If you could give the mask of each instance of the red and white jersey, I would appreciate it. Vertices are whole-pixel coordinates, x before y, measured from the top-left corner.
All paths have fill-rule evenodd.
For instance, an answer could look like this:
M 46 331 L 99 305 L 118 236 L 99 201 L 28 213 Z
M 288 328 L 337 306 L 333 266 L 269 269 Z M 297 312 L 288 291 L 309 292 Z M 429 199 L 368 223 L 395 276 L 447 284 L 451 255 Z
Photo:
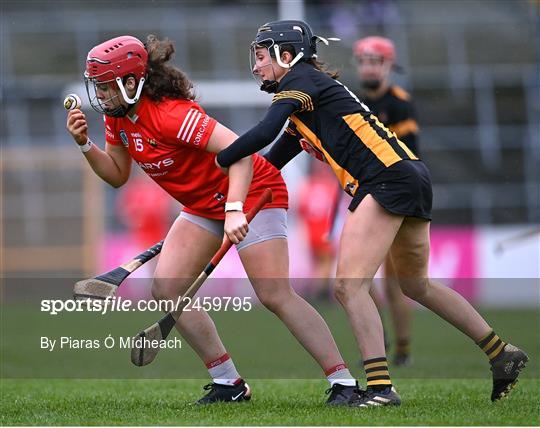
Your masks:
M 125 147 L 138 165 L 158 184 L 185 207 L 183 211 L 213 219 L 224 219 L 224 210 L 228 189 L 228 179 L 215 165 L 215 154 L 206 151 L 206 146 L 217 122 L 206 114 L 195 101 L 166 99 L 156 103 L 144 96 L 140 101 L 135 115 L 118 118 L 104 116 L 106 142 L 112 145 Z M 269 208 L 288 208 L 288 200 L 287 189 L 279 171 L 259 155 L 253 155 L 253 179 L 244 205 L 247 212 L 267 187 L 273 190 L 273 202 L 265 206 Z

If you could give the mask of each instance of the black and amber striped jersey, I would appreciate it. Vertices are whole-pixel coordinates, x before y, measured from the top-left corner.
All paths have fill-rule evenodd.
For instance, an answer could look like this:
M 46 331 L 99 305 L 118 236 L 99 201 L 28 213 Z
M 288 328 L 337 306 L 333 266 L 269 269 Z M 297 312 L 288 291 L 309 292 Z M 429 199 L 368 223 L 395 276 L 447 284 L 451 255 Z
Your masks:
M 391 85 L 381 97 L 374 99 L 360 96 L 361 101 L 365 103 L 369 108 L 390 131 L 394 132 L 399 139 L 403 142 L 417 155 L 419 154 L 418 145 L 418 136 L 419 130 L 414 105 L 409 94 L 403 89 L 396 85 Z
M 289 116 L 290 122 L 287 128 L 288 133 L 295 133 L 303 148 L 329 164 L 332 168 L 344 190 L 353 196 L 361 183 L 372 179 L 387 168 L 402 160 L 418 160 L 415 154 L 388 129 L 380 121 L 353 93 L 338 81 L 306 63 L 297 63 L 281 80 L 272 101 L 273 106 L 280 104 L 293 104 L 294 112 Z

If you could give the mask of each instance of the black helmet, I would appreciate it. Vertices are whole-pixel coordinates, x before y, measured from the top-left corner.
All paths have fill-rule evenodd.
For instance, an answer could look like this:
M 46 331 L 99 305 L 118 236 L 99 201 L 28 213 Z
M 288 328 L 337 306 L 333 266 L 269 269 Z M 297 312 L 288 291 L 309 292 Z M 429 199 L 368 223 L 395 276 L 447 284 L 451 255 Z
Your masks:
M 259 28 L 253 44 L 269 48 L 276 46 L 274 49 L 269 49 L 271 55 L 275 57 L 279 60 L 279 52 L 276 56 L 276 52 L 282 44 L 291 45 L 294 49 L 294 58 L 290 66 L 294 65 L 298 61 L 317 57 L 316 50 L 316 45 L 318 37 L 314 36 L 313 32 L 308 24 L 302 21 L 296 20 L 283 20 L 266 23 Z
M 254 40 L 251 45 L 251 53 L 253 54 L 257 48 L 262 47 L 267 48 L 270 54 L 282 68 L 290 68 L 300 61 L 304 61 L 309 59 L 313 59 L 317 57 L 317 49 L 316 44 L 320 41 L 327 45 L 329 41 L 337 41 L 340 39 L 334 38 L 325 38 L 315 35 L 308 24 L 299 20 L 282 20 L 267 23 L 260 27 Z M 280 49 L 284 44 L 294 49 L 292 62 L 288 63 L 282 62 Z M 278 83 L 274 80 L 266 80 L 258 82 L 261 84 L 260 89 L 270 93 L 275 92 Z M 251 68 L 253 71 L 253 63 Z

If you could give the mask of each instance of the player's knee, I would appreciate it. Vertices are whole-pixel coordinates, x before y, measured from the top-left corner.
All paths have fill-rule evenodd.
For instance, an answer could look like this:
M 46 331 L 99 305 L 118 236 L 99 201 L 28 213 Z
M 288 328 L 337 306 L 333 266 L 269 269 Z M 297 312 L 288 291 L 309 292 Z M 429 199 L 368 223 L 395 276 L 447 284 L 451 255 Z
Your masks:
M 282 305 L 281 301 L 275 298 L 266 295 L 261 298 L 259 298 L 259 299 L 264 306 L 269 310 L 274 313 L 279 313 Z
M 423 266 L 420 262 L 416 264 L 412 262 L 410 265 L 406 265 L 396 268 L 396 272 L 399 279 L 399 286 L 404 295 L 416 301 L 422 301 L 428 290 L 429 282 Z M 396 300 L 398 296 L 390 296 L 388 293 L 389 300 L 391 299 Z
M 152 286 L 151 291 L 152 296 L 156 301 L 160 301 L 164 299 L 163 290 L 159 287 L 155 285 L 155 282 Z
M 415 252 L 410 252 L 394 257 L 394 266 L 396 275 L 401 283 L 402 278 L 421 278 L 427 276 L 427 258 L 422 254 Z
M 400 280 L 401 289 L 404 295 L 416 301 L 422 301 L 428 291 L 429 284 L 429 280 L 426 278 L 409 278 Z
M 257 296 L 260 302 L 269 310 L 274 313 L 279 314 L 284 304 L 290 301 L 291 297 L 294 292 L 292 289 L 288 290 L 280 290 L 282 289 L 274 290 L 270 287 L 264 287 L 266 288 L 262 291 L 257 292 Z
M 334 296 L 338 302 L 344 305 L 348 302 L 352 295 L 359 292 L 364 292 L 368 295 L 371 282 L 371 280 L 361 279 L 341 278 L 337 277 L 334 283 L 333 290 Z
M 168 300 L 174 298 L 173 293 L 173 289 L 167 283 L 167 281 L 158 278 L 154 278 L 151 289 L 151 293 L 153 297 L 156 301 L 161 301 Z

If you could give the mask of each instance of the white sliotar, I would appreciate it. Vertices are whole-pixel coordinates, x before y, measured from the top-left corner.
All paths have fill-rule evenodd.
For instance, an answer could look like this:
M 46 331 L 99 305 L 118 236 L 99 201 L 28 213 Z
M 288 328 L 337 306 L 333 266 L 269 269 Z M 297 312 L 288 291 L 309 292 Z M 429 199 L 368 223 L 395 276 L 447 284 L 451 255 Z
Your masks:
M 82 105 L 82 102 L 80 98 L 77 94 L 69 94 L 65 97 L 64 102 L 64 106 L 66 110 L 80 109 Z

